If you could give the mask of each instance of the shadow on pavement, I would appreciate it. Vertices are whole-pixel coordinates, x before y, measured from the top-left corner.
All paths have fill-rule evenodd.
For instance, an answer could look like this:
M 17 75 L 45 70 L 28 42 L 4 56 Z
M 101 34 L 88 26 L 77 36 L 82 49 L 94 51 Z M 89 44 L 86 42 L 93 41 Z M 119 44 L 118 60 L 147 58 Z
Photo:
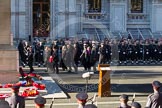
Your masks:
M 151 93 L 153 92 L 152 87 L 152 85 L 150 84 L 111 84 L 111 91 L 115 93 L 123 93 L 121 92 L 126 93 Z M 65 92 L 69 93 L 84 92 L 85 90 L 86 85 L 84 84 L 61 84 L 60 86 L 63 90 Z M 88 84 L 88 92 L 98 92 L 98 84 Z

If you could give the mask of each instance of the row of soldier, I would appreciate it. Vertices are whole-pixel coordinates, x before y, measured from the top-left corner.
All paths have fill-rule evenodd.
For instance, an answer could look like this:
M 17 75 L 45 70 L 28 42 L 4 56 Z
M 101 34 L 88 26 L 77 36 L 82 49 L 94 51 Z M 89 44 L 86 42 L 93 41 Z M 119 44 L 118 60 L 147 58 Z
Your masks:
M 139 63 L 158 63 L 162 61 L 162 42 L 161 40 L 157 41 L 151 40 L 152 41 L 144 40 L 146 41 L 140 40 L 138 40 L 134 41 L 129 39 L 115 40 L 107 40 L 107 39 L 100 43 L 99 42 L 93 41 L 80 41 L 82 42 L 76 41 L 77 42 L 71 41 L 67 41 L 59 40 L 55 41 L 49 45 L 47 46 L 46 40 L 42 42 L 38 41 L 34 42 L 31 47 L 27 41 L 20 41 L 18 48 L 21 60 L 22 65 L 24 66 L 28 64 L 31 68 L 33 63 L 33 61 L 36 65 L 40 66 L 42 65 L 47 66 L 49 57 L 53 55 L 57 55 L 54 60 L 53 65 L 56 69 L 54 70 L 58 70 L 59 65 L 60 66 L 65 70 L 67 69 L 70 73 L 73 65 L 75 72 L 77 72 L 77 68 L 81 63 L 85 70 L 90 70 L 92 66 L 93 67 L 93 71 L 96 71 L 95 66 L 96 68 L 96 63 L 99 62 L 100 64 L 105 63 L 113 63 L 111 62 L 116 61 L 119 63 L 123 63 L 125 64 L 130 63 L 134 64 L 134 63 L 138 64 Z M 32 67 L 30 71 L 33 71 Z

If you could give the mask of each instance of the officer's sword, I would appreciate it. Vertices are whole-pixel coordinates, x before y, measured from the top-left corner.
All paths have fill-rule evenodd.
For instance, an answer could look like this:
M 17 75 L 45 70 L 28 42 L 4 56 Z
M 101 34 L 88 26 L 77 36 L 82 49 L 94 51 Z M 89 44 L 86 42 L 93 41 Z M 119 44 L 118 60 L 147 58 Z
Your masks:
M 54 101 L 54 97 L 53 95 L 52 101 L 50 107 L 51 108 L 52 108 Z
M 99 96 L 95 93 L 92 99 L 92 104 L 95 104 L 93 103 L 98 101 L 96 101 L 96 97 Z M 97 105 L 96 104 L 96 106 L 97 106 Z
M 135 92 L 133 95 L 132 104 L 135 100 Z

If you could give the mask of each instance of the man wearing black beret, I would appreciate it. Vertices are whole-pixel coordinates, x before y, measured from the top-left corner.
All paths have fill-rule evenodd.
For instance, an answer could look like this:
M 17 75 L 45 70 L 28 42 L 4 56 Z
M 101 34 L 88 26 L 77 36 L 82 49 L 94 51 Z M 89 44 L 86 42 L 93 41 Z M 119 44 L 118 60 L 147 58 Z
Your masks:
M 141 108 L 141 107 L 140 103 L 136 102 L 133 102 L 131 106 L 131 108 Z
M 162 108 L 162 93 L 160 93 L 161 83 L 158 81 L 153 81 L 152 85 L 154 92 L 155 93 L 153 93 L 148 96 L 148 99 L 146 104 L 146 108 Z
M 123 94 L 119 97 L 120 101 L 120 107 L 118 108 L 131 108 L 127 103 L 129 99 L 128 96 L 129 95 Z

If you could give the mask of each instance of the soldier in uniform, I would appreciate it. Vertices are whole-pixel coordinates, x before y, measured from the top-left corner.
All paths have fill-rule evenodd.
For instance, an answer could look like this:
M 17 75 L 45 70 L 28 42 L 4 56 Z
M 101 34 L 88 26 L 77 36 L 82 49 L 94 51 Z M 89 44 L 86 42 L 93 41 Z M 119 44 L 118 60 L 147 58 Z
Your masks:
M 136 102 L 134 102 L 131 104 L 131 108 L 141 108 L 141 107 L 140 103 Z
M 97 106 L 93 104 L 88 104 L 87 106 L 86 104 L 84 108 L 97 108 Z
M 106 51 L 106 58 L 108 63 L 110 63 L 111 59 L 111 52 L 112 54 L 111 49 L 110 43 L 107 39 L 105 43 Z
M 127 104 L 127 103 L 129 99 L 127 95 L 126 94 L 122 94 L 119 98 L 120 98 L 120 107 L 117 108 L 130 108 L 132 107 Z
M 127 55 L 126 53 L 127 57 L 127 62 L 133 61 L 132 62 L 133 64 L 134 58 L 132 57 L 136 56 L 134 54 L 134 46 L 131 41 L 129 41 L 127 47 L 127 51 L 126 49 Z
M 148 98 L 146 105 L 146 108 L 162 108 L 162 93 L 160 93 L 160 91 L 161 83 L 158 81 L 153 81 L 152 85 L 154 92 L 154 93 L 149 95 Z
M 12 108 L 10 107 L 8 102 L 4 100 L 0 101 L 0 108 Z
M 134 47 L 133 54 L 133 59 L 136 64 L 138 64 L 138 59 L 139 61 L 138 56 L 140 52 L 139 44 L 138 41 L 135 41 L 133 47 Z
M 158 53 L 157 58 L 159 62 L 162 61 L 162 41 L 159 41 L 157 47 Z
M 8 101 L 9 104 L 11 108 L 25 108 L 25 101 L 24 97 L 20 96 L 19 95 L 19 90 L 20 86 L 14 85 L 13 85 L 11 89 L 12 94 L 11 97 L 7 98 L 6 101 Z
M 138 52 L 138 60 L 139 62 L 143 62 L 144 56 L 144 45 L 142 40 L 141 39 L 139 43 L 137 43 L 138 48 L 137 46 Z
M 127 44 L 126 46 L 124 39 L 123 41 L 122 39 L 121 44 L 119 44 L 119 57 L 120 63 L 125 63 L 126 65 L 126 52 Z
M 37 97 L 36 97 L 34 101 L 35 103 L 35 108 L 45 108 L 46 100 L 44 97 L 40 96 L 39 96 Z
M 88 96 L 87 93 L 78 93 L 76 96 L 78 104 L 78 107 L 76 108 L 84 108 L 85 105 L 87 101 Z
M 151 54 L 153 62 L 157 63 L 159 57 L 158 57 L 159 52 L 158 51 L 158 41 L 153 41 L 154 43 L 152 45 L 153 51 L 152 52 L 152 56 Z M 155 56 L 156 54 L 157 56 Z
M 147 40 L 145 41 L 144 50 L 144 61 L 146 64 L 149 63 L 151 53 L 150 48 L 149 41 Z

